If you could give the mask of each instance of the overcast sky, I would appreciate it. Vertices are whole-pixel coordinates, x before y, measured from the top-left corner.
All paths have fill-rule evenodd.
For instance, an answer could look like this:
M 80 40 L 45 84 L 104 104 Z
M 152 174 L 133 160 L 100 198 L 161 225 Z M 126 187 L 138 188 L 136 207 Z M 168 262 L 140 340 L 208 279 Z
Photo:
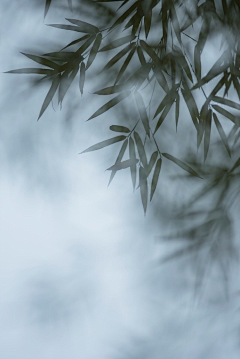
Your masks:
M 211 293 L 208 301 L 193 302 L 194 275 L 183 261 L 160 266 L 159 259 L 166 251 L 166 246 L 156 241 L 156 236 L 161 234 L 161 227 L 148 216 L 144 218 L 138 193 L 133 195 L 129 175 L 124 173 L 119 174 L 107 189 L 109 173 L 103 171 L 112 164 L 107 150 L 81 155 L 77 154 L 92 144 L 105 139 L 106 133 L 98 122 L 84 122 L 93 110 L 88 100 L 91 83 L 86 91 L 86 98 L 81 99 L 75 84 L 63 103 L 62 112 L 55 102 L 37 123 L 37 118 L 47 89 L 43 86 L 37 89 L 30 86 L 27 76 L 1 74 L 0 126 L 0 237 L 1 241 L 0 266 L 0 358 L 5 359 L 75 359 L 79 358 L 90 359 L 161 358 L 168 359 L 235 359 L 239 358 L 240 344 L 239 304 L 234 296 L 227 302 L 222 294 L 218 299 Z M 0 58 L 0 72 L 16 68 L 28 67 L 31 62 L 18 52 L 29 51 L 55 39 L 59 31 L 47 28 L 43 22 L 43 0 L 37 11 L 31 1 L 2 0 L 0 6 L 1 19 Z M 48 22 L 61 22 L 61 16 L 52 12 L 49 16 Z M 56 46 L 63 44 L 65 34 L 61 34 Z M 215 284 L 217 292 L 221 293 L 220 285 Z M 71 35 L 67 34 L 67 39 L 71 42 Z

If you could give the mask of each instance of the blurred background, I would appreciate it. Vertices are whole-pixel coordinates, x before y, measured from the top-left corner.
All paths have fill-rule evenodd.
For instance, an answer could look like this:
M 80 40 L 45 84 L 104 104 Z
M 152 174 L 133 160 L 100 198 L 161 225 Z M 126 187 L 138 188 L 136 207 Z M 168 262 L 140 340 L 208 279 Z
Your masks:
M 56 51 L 74 39 L 74 34 L 47 27 L 48 23 L 63 23 L 64 17 L 74 17 L 85 20 L 88 15 L 84 5 L 73 1 L 74 10 L 72 14 L 66 1 L 54 2 L 44 22 L 44 1 L 14 0 L 2 0 L 0 6 L 0 67 L 1 71 L 0 128 L 0 236 L 1 242 L 0 269 L 0 357 L 4 359 L 54 359 L 77 358 L 132 359 L 149 358 L 214 359 L 239 358 L 240 349 L 239 282 L 240 272 L 238 262 L 231 265 L 230 273 L 224 280 L 217 270 L 208 276 L 209 263 L 203 255 L 200 259 L 207 272 L 199 290 L 195 290 L 198 272 L 195 266 L 197 262 L 185 256 L 177 256 L 170 261 L 164 262 L 164 258 L 181 249 L 181 244 L 177 241 L 173 243 L 160 239 L 170 230 L 175 229 L 175 222 L 171 221 L 171 212 L 175 203 L 191 193 L 191 185 L 170 180 L 162 173 L 161 185 L 145 219 L 139 193 L 133 193 L 129 173 L 121 170 L 108 188 L 109 173 L 103 171 L 112 165 L 116 155 L 108 148 L 96 152 L 79 155 L 79 153 L 91 145 L 110 137 L 109 127 L 113 122 L 114 113 L 108 117 L 85 122 L 99 104 L 91 94 L 97 85 L 95 76 L 87 78 L 84 96 L 80 96 L 77 81 L 73 83 L 63 102 L 61 111 L 54 100 L 38 123 L 37 118 L 47 90 L 45 85 L 25 75 L 4 74 L 3 72 L 22 67 L 31 67 L 29 59 L 21 55 L 19 51 L 32 53 Z M 234 223 L 234 235 L 239 238 L 239 225 Z

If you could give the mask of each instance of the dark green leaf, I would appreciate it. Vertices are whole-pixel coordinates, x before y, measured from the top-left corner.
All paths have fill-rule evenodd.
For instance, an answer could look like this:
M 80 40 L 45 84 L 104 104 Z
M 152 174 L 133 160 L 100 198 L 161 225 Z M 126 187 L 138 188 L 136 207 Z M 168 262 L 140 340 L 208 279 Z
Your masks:
M 85 33 L 98 33 L 99 31 L 99 29 L 97 27 L 83 21 L 78 20 L 74 19 L 69 19 L 67 18 L 66 20 L 73 24 L 78 25 L 76 26 L 80 29 L 78 31 Z
M 212 105 L 213 108 L 218 112 L 224 116 L 228 118 L 234 123 L 236 123 L 236 119 L 234 115 L 230 113 L 226 110 L 217 105 Z
M 120 80 L 128 66 L 135 52 L 136 48 L 134 47 L 129 53 L 120 70 L 115 81 L 115 84 Z
M 129 160 L 124 160 L 126 161 L 119 162 L 119 163 L 112 166 L 107 169 L 107 170 L 116 171 L 117 171 L 128 168 L 131 166 L 131 161 Z M 135 165 L 140 161 L 136 159 L 135 161 Z
M 110 68 L 124 56 L 135 46 L 135 43 L 132 43 L 128 45 L 116 55 L 109 61 L 103 69 L 102 71 L 104 71 Z
M 140 62 L 142 66 L 146 65 L 146 61 L 144 55 L 142 51 L 142 48 L 139 46 L 137 46 L 137 51 L 139 59 Z
M 240 104 L 237 103 L 222 97 L 214 96 L 213 98 L 212 96 L 212 101 L 220 103 L 230 107 L 232 107 L 236 109 L 240 110 Z
M 102 48 L 101 48 L 99 52 L 111 50 L 115 48 L 119 47 L 134 40 L 136 36 L 131 34 L 131 35 L 126 36 L 113 41 Z
M 112 171 L 109 181 L 108 186 L 109 186 L 115 175 L 117 171 L 117 165 L 121 163 L 123 157 L 127 147 L 128 143 L 127 138 L 122 145 L 122 146 L 119 153 L 117 158 L 115 162 L 115 166 L 113 170 Z
M 96 38 L 92 48 L 90 52 L 86 67 L 86 69 L 88 69 L 94 60 L 98 52 L 98 50 L 100 46 L 102 39 L 102 34 L 99 33 Z
M 78 49 L 76 53 L 78 54 L 82 54 L 91 44 L 94 40 L 95 39 L 95 35 L 91 35 L 93 36 L 90 36 L 84 44 Z
M 133 190 L 135 189 L 136 183 L 136 163 L 139 161 L 136 158 L 135 145 L 133 140 L 130 136 L 129 141 L 129 149 L 130 165 L 131 175 L 133 186 Z
M 213 116 L 215 124 L 217 128 L 219 134 L 230 157 L 231 157 L 231 153 L 228 143 L 227 138 L 221 124 L 218 119 L 216 114 L 214 113 L 213 112 Z
M 177 130 L 178 123 L 179 117 L 179 113 L 180 99 L 179 94 L 177 94 L 176 101 L 175 115 L 176 129 Z
M 139 69 L 127 80 L 126 84 L 132 85 L 136 85 L 135 90 L 138 90 L 148 76 L 149 73 L 152 67 L 152 65 L 151 64 L 147 64 L 145 65 Z
M 115 125 L 111 125 L 113 126 L 110 126 L 110 130 L 113 131 L 118 132 L 129 133 L 130 131 L 127 127 Z
M 78 39 L 71 42 L 62 49 L 63 50 L 75 44 L 85 40 L 85 39 L 89 38 L 89 35 L 84 35 L 84 36 Z
M 148 188 L 147 179 L 146 177 L 144 168 L 141 165 L 139 171 L 140 188 L 141 198 L 144 211 L 144 214 L 146 214 L 148 198 Z
M 108 95 L 116 93 L 126 91 L 124 90 L 128 90 L 133 86 L 129 86 L 131 85 L 126 83 L 124 84 L 111 86 L 100 90 L 95 92 L 94 93 L 94 94 L 103 95 Z
M 140 93 L 136 91 L 135 93 L 134 93 L 137 106 L 139 114 L 140 117 L 146 132 L 149 137 L 150 137 L 149 119 L 148 118 L 144 102 L 142 97 Z
M 164 109 L 164 110 L 159 118 L 159 119 L 155 128 L 154 133 L 155 134 L 163 122 L 171 108 L 172 104 L 173 104 L 174 100 L 170 102 L 169 102 Z
M 136 132 L 134 132 L 134 139 L 135 139 L 138 151 L 141 162 L 144 168 L 147 168 L 147 159 L 145 150 L 141 139 L 138 133 Z
M 197 147 L 198 149 L 202 141 L 205 129 L 205 121 L 202 119 L 200 119 L 199 124 L 197 128 Z
M 38 119 L 39 121 L 39 119 L 42 115 L 50 103 L 54 95 L 57 90 L 60 81 L 60 77 L 59 75 L 55 77 L 55 78 L 52 82 L 52 84 L 50 88 L 44 101 L 41 109 L 40 112 Z
M 47 75 L 49 76 L 55 73 L 53 70 L 46 69 L 32 68 L 25 68 L 21 69 L 18 69 L 5 72 L 6 73 L 23 74 L 34 74 Z
M 34 61 L 42 65 L 52 68 L 56 70 L 60 70 L 60 65 L 59 65 L 54 62 L 39 56 L 28 54 L 22 52 L 22 54 Z
M 121 136 L 117 136 L 101 142 L 92 146 L 85 150 L 80 153 L 82 153 L 89 152 L 101 149 L 108 146 L 121 141 L 125 140 L 126 137 L 122 135 Z
M 92 120 L 91 119 L 96 117 L 107 111 L 114 106 L 129 96 L 131 92 L 129 91 L 126 92 L 121 94 L 117 96 L 113 99 L 108 102 L 95 112 L 88 120 Z
M 183 169 L 191 174 L 191 175 L 201 178 L 190 166 L 183 162 L 171 155 L 166 153 L 162 153 L 163 156 L 169 160 L 173 162 Z
M 45 18 L 49 10 L 51 3 L 52 0 L 46 0 L 44 14 L 44 18 Z
M 201 62 L 199 46 L 197 45 L 196 44 L 194 51 L 194 63 L 195 73 L 198 81 L 200 81 L 201 77 Z
M 83 95 L 83 91 L 85 79 L 85 64 L 86 63 L 82 62 L 80 68 L 80 75 L 79 86 L 81 94 L 82 95 Z
M 229 172 L 229 173 L 233 172 L 236 168 L 240 166 L 240 156 L 233 166 Z
M 73 81 L 78 72 L 79 68 L 78 65 L 71 73 L 68 77 L 68 73 L 66 72 L 64 73 L 67 73 L 67 78 L 66 76 L 63 81 L 63 76 L 65 75 L 65 74 L 62 76 L 59 88 L 59 103 L 61 103 L 62 102 L 64 97 L 66 93 Z
M 147 51 L 147 53 L 156 64 L 161 65 L 160 60 L 160 59 L 156 53 L 154 51 L 144 40 L 140 40 L 140 44 L 142 48 L 143 48 L 146 53 Z
M 204 161 L 206 160 L 209 148 L 210 142 L 211 127 L 212 115 L 212 111 L 210 110 L 208 110 L 206 118 L 205 126 L 204 143 Z
M 150 9 L 146 15 L 144 17 L 144 21 L 145 33 L 147 39 L 148 36 L 150 31 L 152 18 L 152 10 Z
M 162 160 L 160 157 L 157 162 L 155 167 L 153 176 L 151 185 L 151 189 L 150 200 L 151 201 L 155 192 L 157 185 L 158 181 L 161 168 Z
M 156 161 L 158 156 L 158 151 L 156 151 L 152 153 L 148 166 L 146 172 L 146 177 L 148 177 L 151 172 Z
M 162 71 L 158 66 L 154 66 L 153 69 L 153 71 L 157 80 L 159 84 L 167 94 L 169 91 L 168 83 L 167 82 Z
M 153 118 L 155 118 L 164 108 L 166 106 L 173 103 L 175 101 L 177 94 L 177 92 L 176 91 L 179 85 L 180 84 L 177 84 L 173 86 L 172 89 L 168 92 L 160 103 L 155 113 Z
M 86 31 L 82 31 L 78 26 L 67 25 L 59 24 L 47 24 L 47 26 L 49 26 L 60 29 L 71 31 L 81 32 L 82 34 L 82 32 L 86 33 Z
M 172 25 L 178 40 L 181 45 L 181 32 L 179 23 L 176 12 L 174 5 L 175 4 L 172 4 L 171 11 L 171 15 Z
M 109 31 L 116 27 L 117 26 L 123 23 L 124 20 L 136 9 L 139 4 L 138 5 L 138 1 L 136 1 L 126 12 L 119 17 L 111 27 Z
M 181 90 L 182 94 L 187 106 L 192 119 L 193 123 L 197 130 L 198 127 L 198 124 L 199 112 L 194 98 L 190 90 L 182 89 Z

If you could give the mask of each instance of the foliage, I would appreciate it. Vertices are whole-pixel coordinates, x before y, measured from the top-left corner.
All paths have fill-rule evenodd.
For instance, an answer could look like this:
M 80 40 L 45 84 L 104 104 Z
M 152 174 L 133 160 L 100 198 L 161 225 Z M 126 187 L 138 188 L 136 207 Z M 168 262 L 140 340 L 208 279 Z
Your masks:
M 119 170 L 129 169 L 134 190 L 138 181 L 144 214 L 155 193 L 159 181 L 162 163 L 168 160 L 188 173 L 188 179 L 193 176 L 204 183 L 200 192 L 189 206 L 185 216 L 196 216 L 203 213 L 190 208 L 202 198 L 218 188 L 218 198 L 203 223 L 184 232 L 184 238 L 194 238 L 194 247 L 204 243 L 203 237 L 212 236 L 213 229 L 228 236 L 231 231 L 231 220 L 227 211 L 239 194 L 238 186 L 240 159 L 239 155 L 240 121 L 239 111 L 240 107 L 240 49 L 239 28 L 240 4 L 239 0 L 106 0 L 84 1 L 85 5 L 94 6 L 102 5 L 111 14 L 109 22 L 100 27 L 79 19 L 66 19 L 66 24 L 49 24 L 61 31 L 75 31 L 78 37 L 58 51 L 39 55 L 23 54 L 44 67 L 13 70 L 9 73 L 33 74 L 42 75 L 42 80 L 51 81 L 51 85 L 40 111 L 39 118 L 42 116 L 57 92 L 60 106 L 69 88 L 79 73 L 79 92 L 83 95 L 86 76 L 99 57 L 109 58 L 101 72 L 105 74 L 107 86 L 94 92 L 96 96 L 110 97 L 88 120 L 96 118 L 122 103 L 127 103 L 131 97 L 131 106 L 135 106 L 134 125 L 130 127 L 119 125 L 111 125 L 109 129 L 118 135 L 91 146 L 83 152 L 94 151 L 121 142 L 115 163 L 108 169 L 111 173 L 109 184 Z M 161 139 L 164 123 L 172 118 L 174 113 L 176 130 L 181 122 L 187 123 L 187 127 L 196 131 L 196 148 L 203 146 L 203 160 L 213 161 L 207 165 L 203 163 L 192 154 L 185 162 L 169 153 L 165 153 Z M 219 45 L 219 57 L 206 73 L 205 67 L 207 46 L 212 41 Z M 221 143 L 228 158 L 224 164 L 216 165 L 214 156 L 218 153 Z M 209 149 L 215 135 L 221 140 L 219 146 L 212 145 L 212 155 L 209 160 Z M 52 0 L 46 0 L 45 17 L 52 4 Z M 184 106 L 188 109 L 189 117 L 185 116 Z M 68 0 L 71 8 L 73 2 Z M 148 146 L 150 142 L 151 153 Z

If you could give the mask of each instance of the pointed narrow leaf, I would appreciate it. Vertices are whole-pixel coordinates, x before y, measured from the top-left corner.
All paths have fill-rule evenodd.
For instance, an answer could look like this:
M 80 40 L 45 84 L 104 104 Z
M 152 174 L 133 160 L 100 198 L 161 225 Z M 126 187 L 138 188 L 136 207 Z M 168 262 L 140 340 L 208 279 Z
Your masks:
M 148 118 L 144 102 L 142 97 L 140 93 L 136 91 L 134 94 L 135 95 L 135 99 L 136 101 L 139 114 L 140 117 L 146 132 L 149 138 L 150 136 L 149 120 Z
M 179 113 L 180 99 L 179 94 L 177 94 L 176 100 L 175 115 L 176 129 L 177 131 L 179 117 Z
M 173 162 L 183 169 L 191 174 L 191 175 L 201 178 L 190 166 L 183 162 L 171 155 L 167 153 L 162 153 L 163 156 L 169 160 Z
M 144 214 L 146 214 L 148 198 L 148 188 L 147 179 L 146 177 L 144 168 L 141 165 L 139 171 L 140 188 L 141 198 L 144 211 Z
M 215 97 L 212 97 L 212 101 L 214 101 L 230 107 L 232 107 L 236 109 L 240 110 L 240 104 L 237 103 L 233 101 L 229 100 L 228 99 L 217 96 L 213 96 Z
M 194 98 L 190 90 L 182 89 L 181 90 L 182 94 L 189 111 L 190 114 L 194 125 L 196 128 L 196 129 L 198 128 L 198 124 L 199 112 Z
M 227 138 L 221 124 L 218 119 L 216 114 L 214 113 L 213 112 L 213 116 L 215 124 L 219 134 L 226 149 L 230 157 L 231 157 L 231 153 L 227 140 Z
M 136 48 L 134 47 L 129 53 L 120 70 L 115 81 L 115 84 L 120 80 L 128 66 L 135 52 Z
M 49 76 L 54 74 L 55 73 L 54 70 L 47 69 L 31 68 L 24 68 L 22 69 L 18 69 L 5 72 L 6 73 L 23 74 L 34 74 L 47 75 Z
M 204 161 L 206 160 L 209 148 L 210 142 L 211 127 L 212 115 L 212 111 L 210 110 L 209 109 L 206 118 L 205 126 L 204 141 Z
M 130 163 L 131 179 L 132 177 L 133 190 L 135 189 L 136 183 L 136 163 L 139 161 L 136 158 L 135 145 L 133 140 L 130 136 L 129 141 L 129 151 Z
M 176 10 L 175 9 L 174 4 L 172 4 L 171 11 L 171 15 L 172 25 L 177 38 L 180 44 L 181 44 L 181 32 L 179 22 L 177 16 Z
M 56 70 L 60 70 L 61 69 L 60 65 L 59 65 L 54 62 L 39 56 L 28 54 L 21 52 L 23 55 L 36 62 L 42 65 L 52 68 Z
M 66 77 L 65 81 L 62 82 L 62 78 L 61 80 L 59 88 L 59 103 L 61 103 L 62 102 L 65 95 L 67 91 L 71 85 L 78 72 L 79 68 L 78 65 L 71 73 L 70 75 Z
M 126 139 L 122 145 L 122 146 L 119 153 L 117 158 L 115 162 L 115 166 L 116 166 L 120 163 L 121 163 L 123 157 L 126 150 L 128 144 L 128 140 Z M 109 180 L 108 186 L 109 186 L 115 175 L 117 171 L 117 167 L 113 167 L 115 168 L 113 169 Z
M 169 91 L 169 87 L 165 77 L 162 71 L 159 67 L 155 66 L 153 67 L 153 71 L 157 80 L 159 84 L 163 89 L 167 94 Z
M 156 151 L 152 153 L 148 166 L 146 172 L 146 176 L 148 177 L 151 172 L 156 161 L 158 156 L 158 151 Z
M 126 91 L 124 90 L 128 90 L 133 86 L 129 86 L 131 85 L 126 83 L 124 84 L 111 86 L 94 92 L 94 94 L 103 95 L 108 95 L 116 93 Z
M 80 20 L 66 18 L 66 20 L 75 25 L 78 27 L 80 32 L 87 33 L 98 33 L 99 31 L 99 29 L 95 26 L 93 25 Z
M 124 160 L 126 161 L 119 162 L 119 163 L 112 166 L 105 170 L 109 170 L 114 171 L 114 170 L 118 171 L 120 170 L 129 168 L 131 165 L 131 161 L 129 160 Z M 140 161 L 136 159 L 135 161 L 135 165 L 136 164 Z
M 89 38 L 89 35 L 84 35 L 84 36 L 71 42 L 63 48 L 61 49 L 63 50 L 75 44 L 85 40 L 85 39 Z
M 155 118 L 164 108 L 165 107 L 171 103 L 173 103 L 175 101 L 177 94 L 177 92 L 176 92 L 179 85 L 180 84 L 175 84 L 169 92 L 168 92 L 160 103 L 155 113 L 153 118 Z
M 88 33 L 90 32 L 84 31 L 83 31 L 77 26 L 68 25 L 60 24 L 47 24 L 47 26 L 50 26 L 56 28 L 70 31 L 74 31 L 84 33 Z
M 141 162 L 144 168 L 147 168 L 147 159 L 145 150 L 141 139 L 138 133 L 134 131 L 134 139 L 135 139 L 138 151 Z
M 147 53 L 155 63 L 160 65 L 160 59 L 156 53 L 154 51 L 144 40 L 140 40 L 140 44 L 142 48 L 143 48 L 146 53 L 147 51 Z
M 52 82 L 52 84 L 48 92 L 44 101 L 41 109 L 40 112 L 38 119 L 38 121 L 50 103 L 54 95 L 57 90 L 60 81 L 60 77 L 59 75 L 55 77 L 55 78 Z
M 229 173 L 233 172 L 236 168 L 240 166 L 240 156 L 237 161 L 235 163 L 231 169 L 228 173 Z
M 198 126 L 197 129 L 197 147 L 198 149 L 202 141 L 205 129 L 205 123 L 201 118 Z
M 81 152 L 82 153 L 90 152 L 93 151 L 98 150 L 113 144 L 121 141 L 125 140 L 126 137 L 122 135 L 121 136 L 117 136 L 101 142 L 92 146 Z
M 196 45 L 194 51 L 194 65 L 196 76 L 198 81 L 200 81 L 201 77 L 201 60 L 199 47 L 200 46 Z
M 140 62 L 142 66 L 146 65 L 146 61 L 144 55 L 142 51 L 142 48 L 139 46 L 137 46 L 137 51 L 139 59 Z
M 155 192 L 157 185 L 158 181 L 161 168 L 162 160 L 160 157 L 157 162 L 155 167 L 153 176 L 151 185 L 151 189 L 150 200 L 151 201 Z
M 109 30 L 110 31 L 117 26 L 123 23 L 123 22 L 139 5 L 138 1 L 136 1 L 126 12 L 119 17 L 111 27 Z
M 136 36 L 131 34 L 131 35 L 126 36 L 113 41 L 102 48 L 98 51 L 101 52 L 111 50 L 115 48 L 119 47 L 132 41 L 136 38 Z
M 148 36 L 150 31 L 152 18 L 152 10 L 150 9 L 146 15 L 144 17 L 144 22 L 145 32 L 146 40 Z
M 129 96 L 131 92 L 129 91 L 126 92 L 121 94 L 117 96 L 113 99 L 108 102 L 95 112 L 88 120 L 92 120 L 91 119 L 96 117 L 107 111 L 114 106 Z
M 111 127 L 110 125 L 110 130 L 113 131 L 117 132 L 130 133 L 130 131 L 127 127 L 123 126 L 113 125 Z
M 85 79 L 85 64 L 86 63 L 82 62 L 80 68 L 80 75 L 79 86 L 81 94 L 82 95 L 83 95 L 83 91 Z
M 212 105 L 213 108 L 218 112 L 224 116 L 228 118 L 234 123 L 236 123 L 236 119 L 234 115 L 230 113 L 226 110 L 217 105 Z
M 78 49 L 76 53 L 78 54 L 82 54 L 91 44 L 94 40 L 95 39 L 95 35 L 91 35 L 93 36 L 90 36 L 82 46 Z
M 99 33 L 96 38 L 92 48 L 90 52 L 86 67 L 87 70 L 93 62 L 98 52 L 98 50 L 100 46 L 102 39 L 102 34 Z
M 110 68 L 124 56 L 135 46 L 135 43 L 132 43 L 128 45 L 116 55 L 106 64 L 102 71 L 104 71 Z
M 170 102 L 169 102 L 164 109 L 164 110 L 159 118 L 159 119 L 155 128 L 154 133 L 155 134 L 163 122 L 170 110 L 172 106 L 174 100 Z
M 44 18 L 45 18 L 49 10 L 51 3 L 52 0 L 46 0 L 44 14 Z

